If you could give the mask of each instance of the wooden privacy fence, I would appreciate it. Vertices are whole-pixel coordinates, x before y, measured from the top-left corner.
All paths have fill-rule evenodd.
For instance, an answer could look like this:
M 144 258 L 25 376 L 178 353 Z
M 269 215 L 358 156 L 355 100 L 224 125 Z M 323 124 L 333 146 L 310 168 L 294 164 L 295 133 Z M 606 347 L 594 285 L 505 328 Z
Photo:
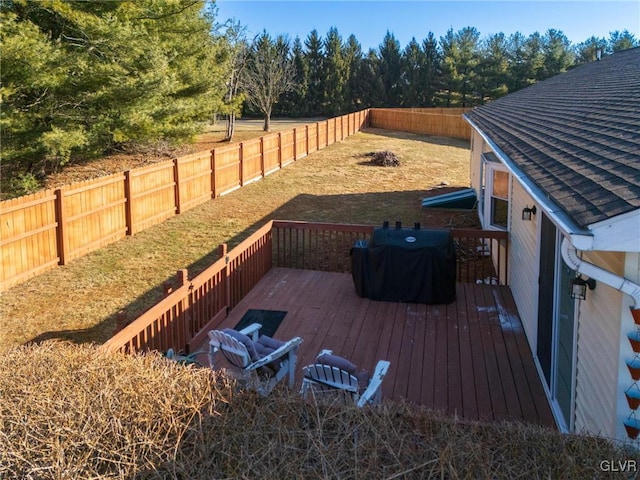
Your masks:
M 223 195 L 265 176 L 315 151 L 342 140 L 366 127 L 368 119 L 368 109 L 238 143 L 213 149 L 91 180 L 6 201 L 0 202 L 0 246 L 2 261 L 0 276 L 0 292 L 7 288 L 58 264 L 64 265 L 71 260 L 122 238 L 138 232 L 218 196 Z
M 471 127 L 461 116 L 466 109 L 459 108 L 451 109 L 379 109 L 375 108 L 370 110 L 369 126 L 378 128 L 403 131 L 420 134 L 456 138 L 470 140 L 471 134 Z M 443 110 L 447 111 L 446 115 Z
M 299 268 L 350 273 L 351 269 L 349 252 L 355 240 L 370 240 L 374 227 L 370 225 L 356 225 L 272 220 L 266 224 L 228 253 L 224 244 L 219 249 L 220 259 L 189 281 L 186 269 L 178 272 L 178 285 L 174 290 L 116 334 L 103 345 L 107 350 L 131 353 L 149 350 L 165 351 L 170 348 L 189 353 L 206 339 L 207 332 L 218 327 L 231 309 L 241 301 L 272 267 Z M 457 279 L 462 282 L 491 281 L 495 278 L 496 283 L 506 284 L 506 260 L 508 256 L 507 232 L 455 229 L 451 231 L 456 246 L 457 266 Z

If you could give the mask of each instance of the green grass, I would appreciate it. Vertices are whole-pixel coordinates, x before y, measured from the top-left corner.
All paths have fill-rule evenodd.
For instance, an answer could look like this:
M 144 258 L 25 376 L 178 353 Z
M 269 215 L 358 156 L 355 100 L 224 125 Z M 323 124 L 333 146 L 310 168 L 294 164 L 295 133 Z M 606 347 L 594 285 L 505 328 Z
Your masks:
M 412 225 L 416 221 L 433 226 L 474 224 L 474 220 L 448 211 L 422 211 L 420 202 L 429 190 L 443 182 L 464 187 L 469 185 L 469 142 L 370 129 L 310 155 L 260 181 L 201 205 L 139 233 L 73 261 L 68 265 L 50 270 L 3 293 L 0 309 L 0 351 L 13 345 L 53 338 L 69 339 L 76 342 L 104 342 L 112 335 L 118 311 L 125 309 L 129 318 L 133 318 L 158 301 L 162 291 L 162 284 L 173 277 L 177 269 L 188 268 L 190 278 L 215 260 L 218 245 L 226 242 L 232 247 L 269 219 L 275 219 L 379 224 L 386 219 Z M 390 149 L 400 158 L 401 166 L 397 168 L 367 166 L 367 152 Z

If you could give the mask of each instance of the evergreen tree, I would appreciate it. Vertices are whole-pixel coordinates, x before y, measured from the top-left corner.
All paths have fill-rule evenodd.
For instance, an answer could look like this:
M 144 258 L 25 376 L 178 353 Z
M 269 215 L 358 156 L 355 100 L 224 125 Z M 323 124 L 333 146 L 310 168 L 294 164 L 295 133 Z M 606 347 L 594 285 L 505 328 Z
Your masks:
M 640 40 L 636 40 L 634 35 L 627 30 L 623 30 L 622 32 L 615 30 L 617 31 L 610 32 L 610 35 L 608 43 L 608 53 L 613 53 L 631 48 L 640 46 Z
M 2 61 L 3 83 L 3 157 L 13 159 L 31 158 L 30 169 L 47 170 L 54 169 L 79 155 L 97 154 L 118 148 L 161 141 L 184 141 L 199 129 L 199 122 L 207 119 L 221 106 L 224 93 L 224 78 L 221 67 L 224 60 L 220 39 L 212 37 L 213 16 L 205 7 L 205 0 L 195 0 L 187 4 L 176 0 L 161 2 L 150 0 L 126 1 L 64 2 L 55 0 L 37 2 L 6 2 L 1 5 L 3 45 L 11 45 L 10 49 L 3 49 Z
M 420 107 L 432 107 L 436 105 L 436 94 L 440 88 L 442 73 L 442 68 L 441 64 L 442 60 L 440 51 L 438 46 L 438 42 L 433 32 L 429 32 L 427 37 L 422 42 L 423 57 L 424 63 L 421 71 L 422 83 L 422 89 Z
M 290 92 L 285 93 L 282 101 L 278 108 L 277 112 L 294 117 L 303 117 L 309 115 L 309 112 L 306 99 L 308 94 L 309 82 L 309 69 L 304 57 L 303 45 L 299 37 L 295 37 L 291 50 L 295 85 Z
M 607 49 L 607 43 L 606 39 L 592 36 L 590 38 L 579 44 L 575 47 L 576 53 L 576 64 L 582 64 L 596 61 L 603 55 L 604 55 Z
M 486 101 L 498 98 L 508 93 L 508 70 L 509 66 L 508 61 L 509 58 L 507 41 L 503 33 L 491 36 L 482 42 L 481 51 L 481 60 L 478 66 L 478 82 L 477 80 L 479 102 L 482 104 Z
M 345 49 L 345 58 L 348 68 L 348 74 L 344 97 L 344 108 L 348 111 L 357 111 L 364 108 L 365 102 L 358 86 L 361 81 L 360 76 L 362 69 L 363 56 L 362 47 L 353 34 L 348 37 Z
M 332 27 L 328 32 L 324 42 L 323 76 L 324 80 L 323 103 L 323 113 L 327 116 L 332 117 L 338 115 L 344 111 L 345 100 L 344 96 L 348 79 L 348 71 L 349 65 L 345 57 L 343 49 L 342 39 L 335 27 Z
M 384 92 L 382 107 L 399 107 L 402 101 L 401 92 L 401 76 L 402 60 L 400 46 L 398 41 L 393 34 L 387 31 L 382 43 L 380 44 L 378 54 L 378 69 Z
M 415 38 L 412 38 L 403 51 L 401 71 L 401 107 L 420 107 L 424 102 L 423 98 L 424 86 L 423 77 L 422 73 L 425 68 L 425 58 L 424 54 Z
M 305 52 L 304 57 L 306 61 L 308 70 L 307 111 L 311 116 L 316 116 L 322 114 L 322 104 L 324 96 L 324 81 L 323 74 L 324 70 L 323 66 L 324 58 L 322 46 L 322 39 L 318 36 L 318 32 L 314 29 L 309 35 L 304 43 L 305 47 Z
M 543 55 L 544 53 L 543 79 L 549 78 L 558 74 L 566 71 L 574 64 L 575 56 L 572 50 L 570 41 L 566 37 L 563 32 L 553 29 L 549 29 L 542 39 Z

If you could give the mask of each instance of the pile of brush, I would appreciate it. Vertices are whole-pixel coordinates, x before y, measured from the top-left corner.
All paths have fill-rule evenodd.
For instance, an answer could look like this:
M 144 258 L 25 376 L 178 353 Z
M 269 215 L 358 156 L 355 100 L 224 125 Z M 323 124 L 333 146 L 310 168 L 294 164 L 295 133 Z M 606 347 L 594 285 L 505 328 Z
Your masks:
M 379 151 L 377 152 L 371 152 L 366 155 L 371 157 L 371 163 L 377 166 L 392 167 L 397 167 L 401 165 L 398 158 L 393 152 L 389 151 Z

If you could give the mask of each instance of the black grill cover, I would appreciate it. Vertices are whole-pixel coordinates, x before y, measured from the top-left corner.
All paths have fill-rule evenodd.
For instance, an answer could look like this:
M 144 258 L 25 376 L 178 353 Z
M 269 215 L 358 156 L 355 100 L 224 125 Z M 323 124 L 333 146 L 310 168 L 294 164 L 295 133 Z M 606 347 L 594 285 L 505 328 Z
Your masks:
M 456 260 L 454 242 L 448 230 L 381 228 L 375 230 L 370 245 L 362 241 L 357 242 L 352 250 L 352 273 L 357 294 L 374 300 L 434 304 L 445 304 L 453 302 L 456 296 Z

